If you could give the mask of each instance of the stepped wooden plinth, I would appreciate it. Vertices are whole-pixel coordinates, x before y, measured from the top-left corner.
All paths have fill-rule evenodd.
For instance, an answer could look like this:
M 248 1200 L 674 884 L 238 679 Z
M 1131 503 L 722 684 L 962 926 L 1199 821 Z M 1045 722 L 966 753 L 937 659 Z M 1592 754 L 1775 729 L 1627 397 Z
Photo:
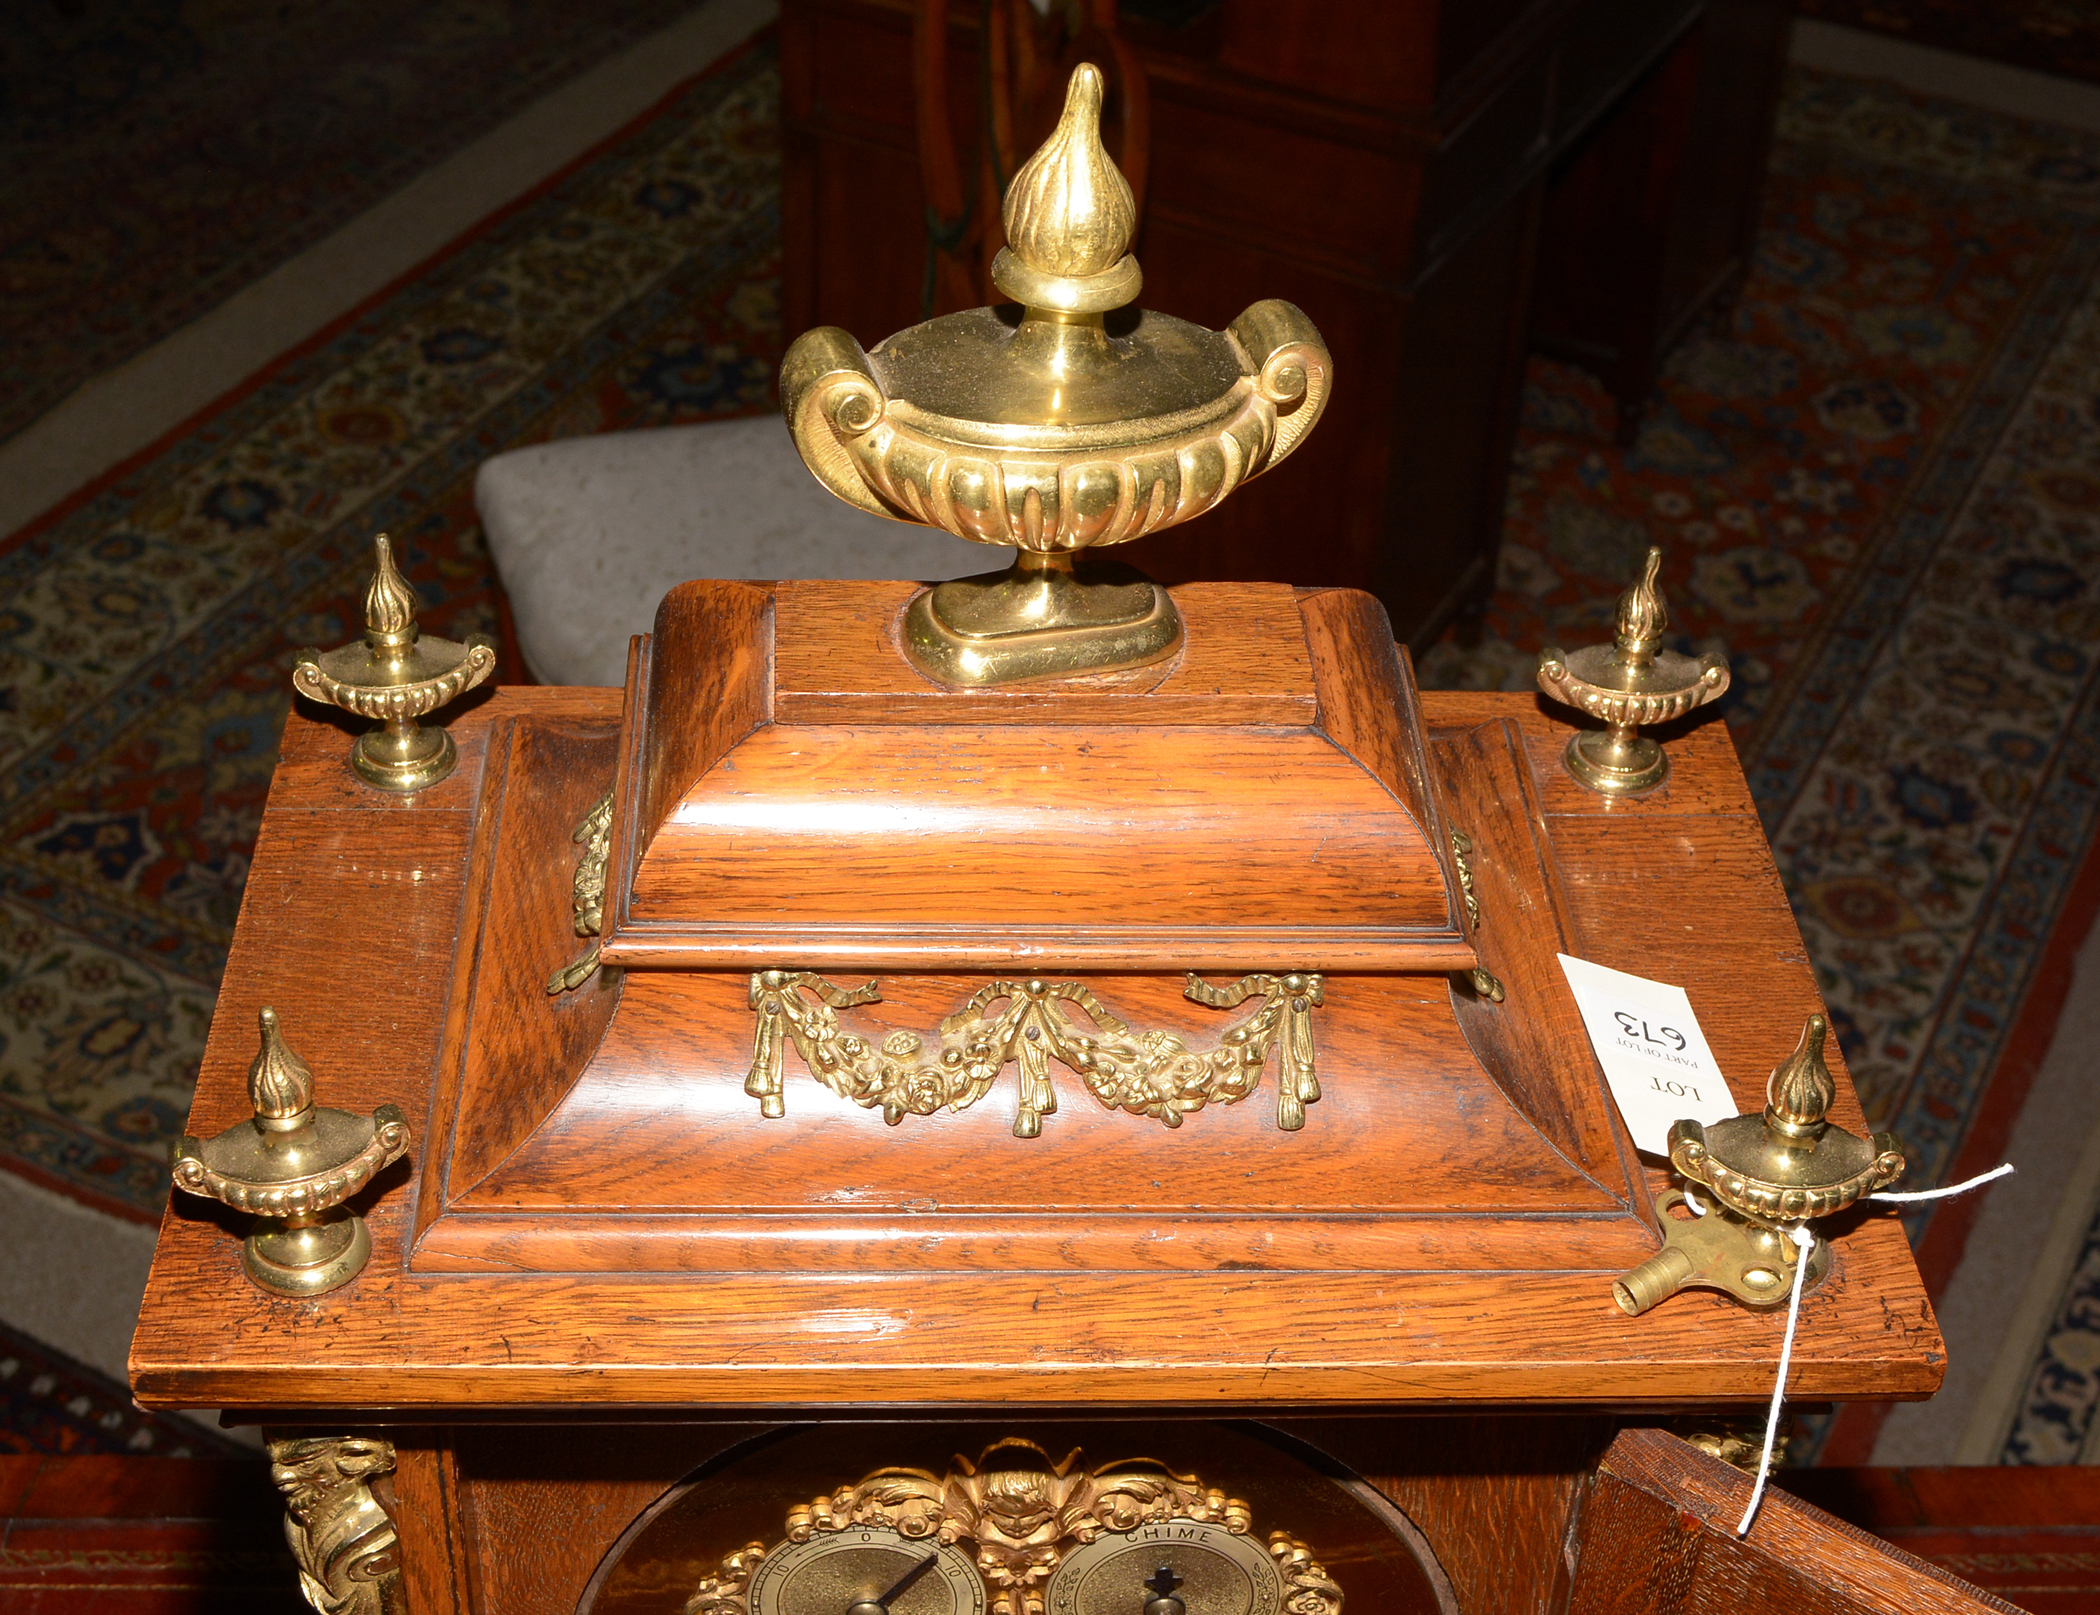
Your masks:
M 256 1007 L 272 1003 L 330 1105 L 402 1104 L 416 1135 L 411 1159 L 369 1196 L 376 1255 L 355 1286 L 304 1311 L 264 1299 L 241 1276 L 225 1218 L 184 1201 L 170 1211 L 134 1369 L 153 1403 L 406 1406 L 1044 1401 L 1383 1402 L 1396 1398 L 1671 1404 L 1762 1396 L 1777 1353 L 1779 1322 L 1698 1293 L 1631 1321 L 1611 1303 L 1608 1278 L 1655 1248 L 1653 1187 L 1613 1111 L 1553 955 L 1561 950 L 1683 983 L 1744 1108 L 1819 997 L 1723 728 L 1706 724 L 1675 741 L 1672 784 L 1650 799 L 1606 803 L 1559 770 L 1565 727 L 1532 697 L 1418 695 L 1366 597 L 1252 585 L 1179 589 L 1190 648 L 1174 665 L 1057 686 L 959 694 L 927 684 L 894 651 L 907 584 L 689 584 L 668 599 L 626 692 L 505 689 L 456 719 L 458 775 L 410 800 L 370 793 L 341 767 L 342 730 L 301 710 L 292 717 L 189 1130 L 205 1137 L 239 1117 Z M 1236 1018 L 1184 997 L 1187 972 L 1325 971 L 1324 1001 L 1311 1015 L 1320 1093 L 1295 1133 L 1277 1126 L 1275 1057 L 1251 1097 L 1191 1113 L 1176 1127 L 1101 1106 L 1059 1065 L 1039 1138 L 1014 1138 L 1016 1070 L 966 1111 L 885 1119 L 823 1088 L 788 1051 L 778 1119 L 744 1089 L 754 1055 L 753 971 L 810 968 L 882 996 L 839 1017 L 869 1041 L 935 1026 L 997 979 L 1081 978 L 1123 1022 L 1201 1045 Z M 1794 1375 L 1803 1396 L 1921 1395 L 1937 1384 L 1939 1343 L 1894 1222 L 1870 1214 L 1838 1239 L 1838 1273 L 1810 1299 Z M 616 784 L 601 973 L 569 993 L 545 985 L 584 945 L 572 928 L 573 827 Z M 1450 830 L 1469 835 L 1479 926 L 1464 915 Z M 1499 1005 L 1469 985 L 1476 961 L 1506 985 Z M 1861 1125 L 1847 1086 L 1836 1117 Z
M 1375 604 L 1354 592 L 1215 585 L 1176 589 L 1189 634 L 1178 661 L 1128 674 L 964 694 L 926 683 L 896 650 L 909 584 L 700 584 L 672 593 L 619 690 L 497 689 L 452 717 L 458 772 L 413 798 L 369 791 L 347 770 L 347 728 L 303 708 L 290 718 L 188 1131 L 208 1137 L 243 1117 L 257 1009 L 268 1003 L 332 1107 L 400 1106 L 414 1132 L 409 1156 L 363 1193 L 374 1255 L 351 1285 L 307 1303 L 268 1298 L 242 1276 L 235 1216 L 183 1199 L 165 1217 L 131 1367 L 146 1406 L 216 1406 L 318 1430 L 385 1428 L 398 1445 L 403 1549 L 432 1609 L 571 1610 L 619 1532 L 744 1424 L 905 1412 L 1009 1423 L 1071 1416 L 1158 1420 L 1350 1413 L 1300 1431 L 1452 1535 L 1438 1551 L 1475 1568 L 1468 1610 L 1533 1608 L 1482 1535 L 1491 1492 L 1528 1521 L 1504 1546 L 1546 1586 L 1573 1498 L 1627 1412 L 1761 1406 L 1772 1387 L 1785 1319 L 1698 1291 L 1628 1319 L 1610 1280 L 1655 1250 L 1662 1166 L 1638 1157 L 1612 1107 L 1555 953 L 1681 983 L 1744 1110 L 1821 1000 L 1724 727 L 1708 721 L 1671 735 L 1668 786 L 1632 801 L 1587 793 L 1559 765 L 1570 726 L 1534 696 L 1418 693 Z M 835 1012 L 865 1048 L 939 1045 L 940 1024 L 994 984 L 1080 982 L 1109 1017 L 1202 1051 L 1248 1013 L 1188 996 L 1253 973 L 1302 981 L 1319 1090 L 1288 1129 L 1275 1049 L 1250 1092 L 1163 1120 L 1100 1104 L 1077 1072 L 1052 1060 L 1038 1136 L 1020 1137 L 1022 1071 L 1010 1064 L 967 1109 L 888 1117 L 823 1086 L 788 1047 L 774 1101 L 753 1092 L 758 973 L 801 970 L 881 995 Z M 1832 1277 L 1804 1301 L 1789 1388 L 1795 1400 L 1929 1396 L 1942 1375 L 1940 1338 L 1897 1222 L 1869 1211 L 1838 1223 Z M 577 957 L 574 830 L 612 792 L 599 970 L 565 991 L 548 983 Z M 559 1553 L 528 1524 L 545 1507 L 594 1521 Z M 1527 1413 L 1536 1429 L 1449 1418 L 1462 1409 Z M 1864 1122 L 1835 1050 L 1840 1125 Z

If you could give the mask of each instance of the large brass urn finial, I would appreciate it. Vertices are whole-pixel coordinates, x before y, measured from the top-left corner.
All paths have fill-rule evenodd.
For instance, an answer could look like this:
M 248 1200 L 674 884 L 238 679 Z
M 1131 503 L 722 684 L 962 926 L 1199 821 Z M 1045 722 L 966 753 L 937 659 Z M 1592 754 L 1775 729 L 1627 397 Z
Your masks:
M 1101 72 L 1084 63 L 1073 73 L 1061 122 L 1009 185 L 1002 212 L 1009 245 L 994 259 L 993 282 L 1020 305 L 970 310 L 903 330 L 866 352 L 848 332 L 823 326 L 799 337 L 782 364 L 782 404 L 804 462 L 835 495 L 875 514 L 932 525 L 966 539 L 1020 550 L 1008 571 L 945 583 L 914 599 L 903 623 L 906 651 L 924 672 L 949 684 L 980 685 L 1144 665 L 1174 653 L 1183 631 L 1168 594 L 1150 582 L 1088 578 L 1077 552 L 1127 541 L 1199 515 L 1291 452 L 1316 422 L 1328 396 L 1329 354 L 1300 310 L 1279 300 L 1256 303 L 1221 333 L 1128 306 L 1143 284 L 1130 244 L 1137 220 L 1129 187 L 1100 142 Z

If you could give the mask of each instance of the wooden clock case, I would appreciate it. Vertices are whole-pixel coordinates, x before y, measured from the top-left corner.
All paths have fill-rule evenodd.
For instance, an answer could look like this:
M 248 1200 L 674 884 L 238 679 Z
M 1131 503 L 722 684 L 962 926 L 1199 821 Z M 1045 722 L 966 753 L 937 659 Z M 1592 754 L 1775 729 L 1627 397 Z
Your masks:
M 971 693 L 929 684 L 897 649 L 910 584 L 699 582 L 671 592 L 620 690 L 497 689 L 452 718 L 458 771 L 414 797 L 368 790 L 345 767 L 349 726 L 301 709 L 290 720 L 189 1128 L 202 1137 L 241 1120 L 257 1009 L 271 1004 L 330 1106 L 400 1105 L 415 1134 L 410 1156 L 364 1194 L 374 1256 L 350 1286 L 307 1302 L 269 1298 L 241 1276 L 234 1215 L 185 1197 L 166 1216 L 131 1363 L 134 1392 L 149 1407 L 220 1407 L 288 1431 L 381 1433 L 396 1465 L 380 1498 L 399 1534 L 398 1595 L 416 1610 L 575 1611 L 634 1522 L 716 1455 L 778 1423 L 881 1422 L 933 1420 L 1054 1442 L 1069 1420 L 1114 1421 L 1147 1453 L 1220 1418 L 1275 1423 L 1406 1511 L 1464 1611 L 1543 1610 L 1585 1596 L 1577 1522 L 1668 1498 L 1654 1529 L 1754 1557 L 1824 1529 L 1788 1502 L 1734 1549 L 1717 1522 L 1747 1481 L 1638 1422 L 1761 1405 L 1773 1386 L 1784 1318 L 1691 1291 L 1634 1320 L 1612 1304 L 1610 1278 L 1655 1251 L 1661 1167 L 1638 1157 L 1611 1103 L 1554 956 L 1561 951 L 1684 985 L 1743 1110 L 1821 999 L 1723 727 L 1669 733 L 1670 782 L 1638 800 L 1591 795 L 1559 767 L 1569 726 L 1533 696 L 1418 693 L 1378 604 L 1358 592 L 1231 584 L 1178 586 L 1187 645 L 1153 669 Z M 1074 1069 L 1044 1065 L 1054 1100 L 1025 1137 L 1027 1052 L 963 1110 L 895 1116 L 832 1092 L 787 1050 L 777 1095 L 762 1093 L 754 975 L 778 969 L 881 994 L 835 1011 L 864 1049 L 925 1045 L 975 995 L 1005 1005 L 1037 983 L 1079 982 L 1115 1027 L 1203 1054 L 1255 1007 L 1213 1008 L 1189 984 L 1289 977 L 1310 1025 L 1318 1092 L 1291 1130 L 1274 1051 L 1253 1091 L 1192 1106 L 1105 1109 Z M 1899 1225 L 1869 1212 L 1838 1225 L 1834 1272 L 1805 1302 L 1788 1389 L 1795 1400 L 1929 1396 L 1941 1377 L 1941 1343 Z M 610 789 L 598 970 L 550 992 L 579 953 L 576 830 Z M 1864 1123 L 1841 1068 L 1835 1122 Z M 859 1476 L 810 1473 L 811 1495 Z

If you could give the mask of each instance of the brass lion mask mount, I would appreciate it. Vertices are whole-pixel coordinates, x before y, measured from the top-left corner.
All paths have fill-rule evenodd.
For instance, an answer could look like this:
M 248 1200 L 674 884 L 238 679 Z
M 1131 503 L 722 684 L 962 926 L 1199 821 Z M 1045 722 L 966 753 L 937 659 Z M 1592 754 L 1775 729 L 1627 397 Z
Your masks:
M 1220 333 L 1147 310 L 1121 314 L 1143 283 L 1130 247 L 1137 220 L 1131 190 L 1099 139 L 1103 75 L 1088 63 L 1073 72 L 1060 124 L 1010 183 L 1002 212 L 1008 245 L 993 262 L 992 280 L 1020 306 L 973 309 L 907 328 L 866 352 L 848 332 L 829 326 L 805 332 L 787 352 L 780 379 L 784 411 L 803 460 L 834 495 L 873 514 L 930 525 L 975 542 L 1019 548 L 1007 571 L 947 582 L 913 599 L 903 624 L 906 653 L 932 679 L 965 687 L 1142 666 L 1174 654 L 1183 626 L 1168 593 L 1150 582 L 1087 578 L 1075 564 L 1081 550 L 1135 539 L 1199 515 L 1292 452 L 1316 423 L 1328 397 L 1330 358 L 1316 328 L 1290 303 L 1259 301 Z

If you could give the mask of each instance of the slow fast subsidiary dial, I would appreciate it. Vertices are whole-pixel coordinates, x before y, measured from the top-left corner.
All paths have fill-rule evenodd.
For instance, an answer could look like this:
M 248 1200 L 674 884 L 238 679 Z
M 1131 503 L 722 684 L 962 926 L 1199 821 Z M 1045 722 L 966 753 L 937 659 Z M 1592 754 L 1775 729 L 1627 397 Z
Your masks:
M 755 1615 L 986 1615 L 986 1586 L 967 1554 L 932 1540 L 909 1538 L 890 1528 L 870 1525 L 848 1527 L 784 1545 L 767 1554 L 751 1574 L 750 1607 Z

